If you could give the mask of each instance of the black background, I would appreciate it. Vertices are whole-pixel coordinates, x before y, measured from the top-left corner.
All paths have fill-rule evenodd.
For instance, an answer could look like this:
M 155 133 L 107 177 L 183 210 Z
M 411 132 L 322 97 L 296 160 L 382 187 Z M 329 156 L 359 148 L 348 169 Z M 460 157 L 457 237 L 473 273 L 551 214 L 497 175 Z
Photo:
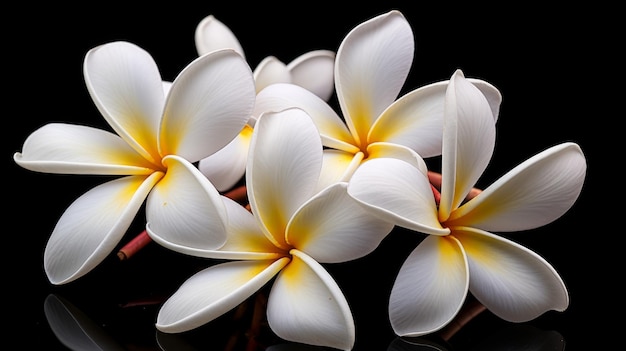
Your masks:
M 611 62 L 623 41 L 612 19 L 613 10 L 596 3 L 594 7 L 534 7 L 444 6 L 427 8 L 389 3 L 340 7 L 294 4 L 284 7 L 203 1 L 191 5 L 181 1 L 158 5 L 135 5 L 111 2 L 72 6 L 63 4 L 36 6 L 24 3 L 5 13 L 3 63 L 5 79 L 5 122 L 4 160 L 9 173 L 5 198 L 5 279 L 3 286 L 7 306 L 3 334 L 25 347 L 48 350 L 65 349 L 52 331 L 44 313 L 44 299 L 51 293 L 66 300 L 87 316 L 105 337 L 130 350 L 225 350 L 232 335 L 245 330 L 246 322 L 232 322 L 233 312 L 191 333 L 165 336 L 156 332 L 153 325 L 160 303 L 190 275 L 214 262 L 171 253 L 153 243 L 126 262 L 119 262 L 114 254 L 89 275 L 65 286 L 50 286 L 42 270 L 42 257 L 46 241 L 60 215 L 75 198 L 107 178 L 34 173 L 17 167 L 11 158 L 31 132 L 50 121 L 83 124 L 109 129 L 88 96 L 81 69 L 85 53 L 94 46 L 116 40 L 132 41 L 150 52 L 159 66 L 163 79 L 170 80 L 196 56 L 193 33 L 200 20 L 211 13 L 232 29 L 240 41 L 252 68 L 270 54 L 286 63 L 308 50 L 325 49 L 336 51 L 345 35 L 357 24 L 395 8 L 403 12 L 414 30 L 416 46 L 415 58 L 404 92 L 432 82 L 448 79 L 458 67 L 469 77 L 481 78 L 497 86 L 503 95 L 495 155 L 480 184 L 485 186 L 522 161 L 548 147 L 567 141 L 578 142 L 587 156 L 588 172 L 582 194 L 570 211 L 556 221 L 540 229 L 507 235 L 546 258 L 562 276 L 570 291 L 571 305 L 565 312 L 549 312 L 535 320 L 521 325 L 510 324 L 484 311 L 447 342 L 435 336 L 427 338 L 450 350 L 490 349 L 486 345 L 504 345 L 513 350 L 546 342 L 539 350 L 575 350 L 592 345 L 619 346 L 606 315 L 620 316 L 621 307 L 611 307 L 610 291 L 618 288 L 623 277 L 623 265 L 614 264 L 620 215 L 609 199 L 620 197 L 621 191 L 610 192 L 609 181 L 600 189 L 600 179 L 620 182 L 619 172 L 612 170 L 623 157 L 623 150 L 612 145 L 619 140 L 609 136 L 617 128 L 623 109 L 612 108 L 611 90 L 619 92 L 619 66 Z M 421 239 L 420 234 L 397 230 L 372 254 L 360 260 L 328 267 L 350 301 L 357 328 L 356 350 L 385 350 L 395 338 L 386 316 L 386 300 L 393 278 L 402 261 Z M 120 246 L 142 230 L 143 211 Z M 266 344 L 282 343 L 266 330 L 261 338 Z M 245 350 L 241 342 L 232 350 Z M 560 342 L 552 346 L 554 335 Z

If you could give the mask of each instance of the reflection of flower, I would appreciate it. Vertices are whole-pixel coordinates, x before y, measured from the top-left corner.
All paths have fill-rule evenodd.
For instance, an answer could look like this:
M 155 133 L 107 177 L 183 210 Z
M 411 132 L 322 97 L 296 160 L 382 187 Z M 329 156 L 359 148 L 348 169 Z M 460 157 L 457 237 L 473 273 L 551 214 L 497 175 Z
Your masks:
M 257 92 L 271 84 L 278 83 L 293 83 L 310 91 L 322 99 L 327 100 L 332 96 L 334 86 L 333 72 L 335 53 L 328 50 L 313 50 L 298 57 L 286 65 L 273 56 L 266 57 L 256 68 L 253 72 Z M 223 191 L 228 190 L 240 180 L 244 174 L 248 150 L 254 119 L 251 119 L 238 136 L 229 144 L 217 152 L 199 161 L 198 169 L 214 183 L 218 190 Z M 196 26 L 195 39 L 196 47 L 199 55 L 203 55 L 212 51 L 225 48 L 232 48 L 245 58 L 244 50 L 233 32 L 213 15 L 208 15 Z
M 155 62 L 149 54 L 135 45 L 124 42 L 114 42 L 94 48 L 85 56 L 84 69 L 86 83 L 93 100 L 106 120 L 118 135 L 91 127 L 56 123 L 45 125 L 31 134 L 24 143 L 22 152 L 15 153 L 14 160 L 22 167 L 36 171 L 52 173 L 87 174 L 125 176 L 97 186 L 80 197 L 62 215 L 47 244 L 44 259 L 45 269 L 50 281 L 55 284 L 69 283 L 89 272 L 109 254 L 125 233 L 143 202 L 148 196 L 147 220 L 172 226 L 181 231 L 190 231 L 183 216 L 190 211 L 202 211 L 205 215 L 201 224 L 204 235 L 201 240 L 207 248 L 217 248 L 226 240 L 222 224 L 225 211 L 216 189 L 205 182 L 198 181 L 202 176 L 192 164 L 223 147 L 240 131 L 250 116 L 255 96 L 252 74 L 246 62 L 232 50 L 217 51 L 197 59 L 181 72 L 165 96 L 162 81 Z
M 354 342 L 354 324 L 348 304 L 337 284 L 320 264 L 348 261 L 370 253 L 392 229 L 392 225 L 369 214 L 346 194 L 346 183 L 338 183 L 316 193 L 322 161 L 322 146 L 319 134 L 308 115 L 298 109 L 290 109 L 282 112 L 265 114 L 260 117 L 254 129 L 246 175 L 247 190 L 252 213 L 237 203 L 224 197 L 228 212 L 228 239 L 223 247 L 213 251 L 195 247 L 182 247 L 164 240 L 162 235 L 163 229 L 148 223 L 147 230 L 153 239 L 165 246 L 184 253 L 204 257 L 237 260 L 212 266 L 192 276 L 164 304 L 158 315 L 157 329 L 167 332 L 180 332 L 189 330 L 211 321 L 242 302 L 275 277 L 268 299 L 267 310 L 268 323 L 276 334 L 286 340 L 350 350 Z
M 437 205 L 427 176 L 407 163 L 392 159 L 372 160 L 356 170 L 347 191 L 374 212 L 403 227 L 429 234 L 410 255 L 401 268 L 391 292 L 389 310 L 392 326 L 399 336 L 417 336 L 431 333 L 448 324 L 459 311 L 469 291 L 494 314 L 508 321 L 519 322 L 531 320 L 548 310 L 565 310 L 570 300 L 565 285 L 552 266 L 532 251 L 487 231 L 521 231 L 545 225 L 563 215 L 573 204 L 581 191 L 586 171 L 586 160 L 577 144 L 565 143 L 547 149 L 518 166 L 469 201 L 464 200 L 491 159 L 495 141 L 495 126 L 492 110 L 484 96 L 457 71 L 452 78 L 446 94 L 440 200 Z
M 300 107 L 313 118 L 322 136 L 324 145 L 328 148 L 325 152 L 323 185 L 339 180 L 347 180 L 355 169 L 363 160 L 381 157 L 397 157 L 420 166 L 421 158 L 435 156 L 441 154 L 441 134 L 444 92 L 447 82 L 443 81 L 418 88 L 397 99 L 412 64 L 414 51 L 414 37 L 410 26 L 405 17 L 398 11 L 391 11 L 360 24 L 347 34 L 337 52 L 335 66 L 335 86 L 339 104 L 345 121 L 324 101 L 311 92 L 292 84 L 276 84 L 269 86 L 258 93 L 254 112 L 255 116 L 267 111 L 275 111 L 290 107 Z M 499 107 L 499 93 L 492 85 L 480 80 L 472 80 L 493 102 L 495 110 Z

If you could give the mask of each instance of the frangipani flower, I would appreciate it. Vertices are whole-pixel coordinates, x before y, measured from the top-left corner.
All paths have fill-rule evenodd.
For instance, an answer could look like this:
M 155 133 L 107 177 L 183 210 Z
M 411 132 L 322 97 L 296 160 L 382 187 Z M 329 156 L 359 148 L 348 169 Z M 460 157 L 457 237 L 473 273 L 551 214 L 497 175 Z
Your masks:
M 228 213 L 228 237 L 226 243 L 216 251 L 198 247 L 185 247 L 169 242 L 162 237 L 163 232 L 170 229 L 148 223 L 147 231 L 154 240 L 171 249 L 191 255 L 210 258 L 237 260 L 212 266 L 193 275 L 164 303 L 157 317 L 157 328 L 164 332 L 184 332 L 207 323 L 235 307 L 274 279 L 267 301 L 267 318 L 272 331 L 285 340 L 348 350 L 353 347 L 355 335 L 354 324 L 349 306 L 337 284 L 321 264 L 347 261 L 361 257 L 373 251 L 394 226 L 369 214 L 363 207 L 346 194 L 347 183 L 336 183 L 316 194 L 316 189 L 322 163 L 322 146 L 319 134 L 309 116 L 299 109 L 289 109 L 281 112 L 263 114 L 254 128 L 246 174 L 246 182 L 251 212 L 227 197 L 223 197 Z
M 568 142 L 549 148 L 520 164 L 470 200 L 465 200 L 491 159 L 495 142 L 495 127 L 492 109 L 481 92 L 458 71 L 453 76 L 447 91 L 443 142 L 440 202 L 436 202 L 427 176 L 407 163 L 393 159 L 372 160 L 356 170 L 348 185 L 348 193 L 375 213 L 403 227 L 428 234 L 402 265 L 391 292 L 389 307 L 390 320 L 394 330 L 399 336 L 417 336 L 437 331 L 451 321 L 459 311 L 469 291 L 488 309 L 500 318 L 513 322 L 524 322 L 535 318 L 549 310 L 563 311 L 568 307 L 569 298 L 566 286 L 554 268 L 544 259 L 527 248 L 491 233 L 529 230 L 548 224 L 561 216 L 574 204 L 582 189 L 586 171 L 586 160 L 578 144 Z
M 413 163 L 419 167 L 424 167 L 422 159 L 415 156 L 416 151 L 422 158 L 440 155 L 443 118 L 444 97 L 447 81 L 430 84 L 414 90 L 397 99 L 407 77 L 413 60 L 414 48 L 414 37 L 409 23 L 399 11 L 394 10 L 361 23 L 346 35 L 337 52 L 335 66 L 335 88 L 343 119 L 324 101 L 307 90 L 292 84 L 272 84 L 258 93 L 254 113 L 255 117 L 266 111 L 276 111 L 295 106 L 304 110 L 312 117 L 320 132 L 326 147 L 324 164 L 325 184 L 349 179 L 354 170 L 365 160 L 381 157 L 397 157 Z M 481 80 L 471 80 L 487 96 L 492 107 L 494 119 L 497 118 L 501 96 L 496 88 Z
M 283 63 L 273 56 L 269 56 L 263 59 L 253 72 L 257 93 L 269 84 L 280 83 L 292 83 L 307 89 L 320 98 L 327 101 L 332 95 L 334 87 L 333 73 L 335 53 L 328 50 L 313 50 L 298 57 L 288 64 Z M 244 173 L 247 156 L 254 120 L 252 120 L 231 143 L 218 152 L 200 161 L 198 167 L 204 175 L 211 180 L 220 191 L 228 190 L 240 180 Z M 199 55 L 203 55 L 212 51 L 225 48 L 232 48 L 245 58 L 245 53 L 239 41 L 230 29 L 211 14 L 202 20 L 196 28 L 195 37 L 196 48 Z
M 334 85 L 334 66 L 335 52 L 328 50 L 312 50 L 297 57 L 289 63 L 285 64 L 273 56 L 266 57 L 258 64 L 253 73 L 255 80 L 257 93 L 267 86 L 276 83 L 293 83 L 310 91 L 327 102 L 333 93 Z M 239 41 L 232 31 L 227 26 L 212 15 L 209 15 L 199 22 L 195 32 L 195 43 L 198 54 L 202 55 L 218 49 L 230 48 L 236 51 L 245 58 L 245 53 Z
M 225 208 L 217 191 L 192 164 L 224 147 L 237 135 L 249 118 L 255 98 L 254 81 L 248 64 L 234 50 L 221 50 L 198 58 L 188 65 L 173 82 L 169 89 L 165 89 L 159 72 L 153 59 L 146 51 L 129 42 L 114 42 L 96 47 L 88 52 L 84 61 L 84 72 L 87 88 L 100 112 L 116 133 L 85 126 L 56 123 L 45 125 L 31 134 L 25 141 L 22 151 L 14 154 L 14 162 L 29 170 L 49 173 L 111 175 L 117 178 L 95 187 L 75 200 L 62 215 L 49 238 L 44 255 L 44 267 L 49 280 L 55 284 L 68 283 L 91 271 L 114 249 L 126 232 L 147 197 L 147 220 L 168 228 L 174 233 L 194 231 L 201 237 L 187 239 L 210 248 L 219 248 L 225 241 Z M 193 223 L 199 228 L 190 228 L 184 216 L 197 211 L 205 216 Z

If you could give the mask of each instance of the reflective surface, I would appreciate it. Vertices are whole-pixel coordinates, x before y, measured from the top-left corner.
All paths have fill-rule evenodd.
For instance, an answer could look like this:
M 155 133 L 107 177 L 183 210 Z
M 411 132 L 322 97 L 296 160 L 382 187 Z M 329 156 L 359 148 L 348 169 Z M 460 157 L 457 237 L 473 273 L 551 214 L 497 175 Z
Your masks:
M 65 286 L 51 286 L 41 268 L 44 246 L 59 216 L 76 197 L 105 179 L 97 177 L 39 174 L 16 167 L 11 157 L 31 132 L 47 122 L 65 122 L 108 128 L 87 93 L 82 76 L 82 61 L 89 48 L 121 38 L 142 46 L 154 56 L 164 79 L 172 80 L 178 71 L 197 56 L 193 39 L 196 24 L 207 15 L 213 14 L 235 32 L 246 52 L 247 59 L 254 68 L 264 56 L 273 55 L 286 62 L 311 49 L 336 49 L 347 32 L 359 23 L 395 7 L 402 11 L 412 25 L 416 39 L 415 59 L 404 91 L 447 78 L 459 67 L 469 77 L 479 77 L 497 86 L 503 95 L 495 154 L 482 182 L 488 184 L 525 159 L 550 146 L 567 140 L 579 143 L 589 159 L 589 173 L 581 196 L 570 212 L 544 228 L 507 236 L 547 259 L 562 276 L 570 292 L 571 306 L 564 312 L 550 312 L 530 322 L 518 324 L 505 322 L 483 310 L 457 330 L 447 330 L 422 338 L 396 338 L 387 319 L 386 301 L 398 268 L 423 236 L 403 230 L 395 230 L 374 253 L 357 261 L 326 266 L 348 298 L 357 327 L 356 350 L 576 350 L 595 345 L 619 346 L 605 331 L 606 315 L 614 310 L 613 299 L 605 295 L 618 273 L 605 275 L 609 259 L 618 245 L 607 245 L 597 238 L 607 233 L 589 228 L 598 209 L 613 217 L 614 211 L 597 198 L 606 191 L 600 185 L 599 143 L 598 120 L 616 115 L 602 112 L 600 103 L 587 94 L 601 85 L 582 80 L 602 76 L 604 66 L 592 65 L 580 58 L 581 44 L 585 50 L 601 50 L 600 46 L 581 38 L 609 36 L 601 27 L 590 28 L 582 18 L 601 11 L 587 8 L 566 16 L 559 11 L 526 9 L 460 8 L 414 9 L 392 4 L 360 6 L 343 11 L 314 4 L 288 8 L 247 7 L 241 4 L 206 2 L 131 9 L 109 2 L 94 6 L 46 5 L 35 8 L 22 2 L 11 28 L 4 29 L 8 39 L 5 57 L 6 84 L 11 94 L 6 102 L 15 112 L 4 117 L 11 123 L 5 130 L 5 169 L 9 167 L 7 212 L 4 216 L 6 245 L 4 291 L 8 311 L 4 323 L 5 344 L 45 350 L 324 350 L 280 341 L 266 326 L 263 313 L 263 291 L 234 310 L 196 330 L 180 334 L 163 334 L 153 328 L 160 305 L 188 276 L 216 262 L 172 253 L 152 243 L 127 261 L 120 261 L 114 252 L 101 266 L 80 280 Z M 141 215 L 121 244 L 128 242 L 144 228 Z

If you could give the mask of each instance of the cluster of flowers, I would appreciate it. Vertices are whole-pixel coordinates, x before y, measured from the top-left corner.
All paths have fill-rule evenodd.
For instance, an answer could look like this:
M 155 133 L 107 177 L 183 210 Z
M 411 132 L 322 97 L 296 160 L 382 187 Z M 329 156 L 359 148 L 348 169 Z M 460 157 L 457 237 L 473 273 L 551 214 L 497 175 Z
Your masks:
M 403 264 L 390 293 L 388 314 L 395 333 L 400 336 L 420 336 L 442 329 L 457 315 L 470 291 L 488 310 L 507 321 L 520 322 L 533 319 L 549 310 L 564 311 L 570 303 L 566 286 L 554 268 L 536 253 L 491 232 L 523 231 L 545 225 L 562 216 L 580 195 L 586 172 L 586 160 L 578 144 L 567 142 L 551 147 L 524 162 L 481 191 L 474 187 L 493 156 L 501 96 L 496 87 L 482 80 L 467 78 L 459 69 L 448 79 L 424 86 L 398 97 L 412 64 L 415 38 L 405 16 L 394 10 L 362 22 L 346 35 L 336 53 L 324 50 L 308 52 L 287 65 L 270 56 L 252 71 L 234 34 L 212 15 L 198 24 L 195 38 L 199 57 L 182 70 L 173 82 L 164 82 L 151 55 L 129 42 L 112 42 L 89 50 L 83 63 L 86 84 L 95 104 L 115 133 L 85 126 L 51 123 L 33 132 L 14 156 L 15 162 L 28 170 L 50 173 L 120 175 L 84 193 L 67 208 L 49 237 L 44 256 L 45 271 L 52 284 L 67 284 L 85 275 L 105 259 L 119 243 L 145 201 L 146 230 L 151 239 L 164 247 L 192 256 L 225 260 L 193 275 L 160 307 L 155 327 L 166 333 L 185 332 L 207 323 L 230 310 L 273 281 L 267 304 L 267 321 L 274 332 L 284 340 L 349 350 L 355 345 L 355 325 L 349 305 L 338 284 L 322 265 L 358 259 L 372 252 L 395 226 L 427 234 Z M 241 180 L 245 180 L 249 208 L 223 194 Z M 342 117 L 326 102 L 335 91 Z M 430 171 L 424 158 L 441 161 L 439 172 Z

